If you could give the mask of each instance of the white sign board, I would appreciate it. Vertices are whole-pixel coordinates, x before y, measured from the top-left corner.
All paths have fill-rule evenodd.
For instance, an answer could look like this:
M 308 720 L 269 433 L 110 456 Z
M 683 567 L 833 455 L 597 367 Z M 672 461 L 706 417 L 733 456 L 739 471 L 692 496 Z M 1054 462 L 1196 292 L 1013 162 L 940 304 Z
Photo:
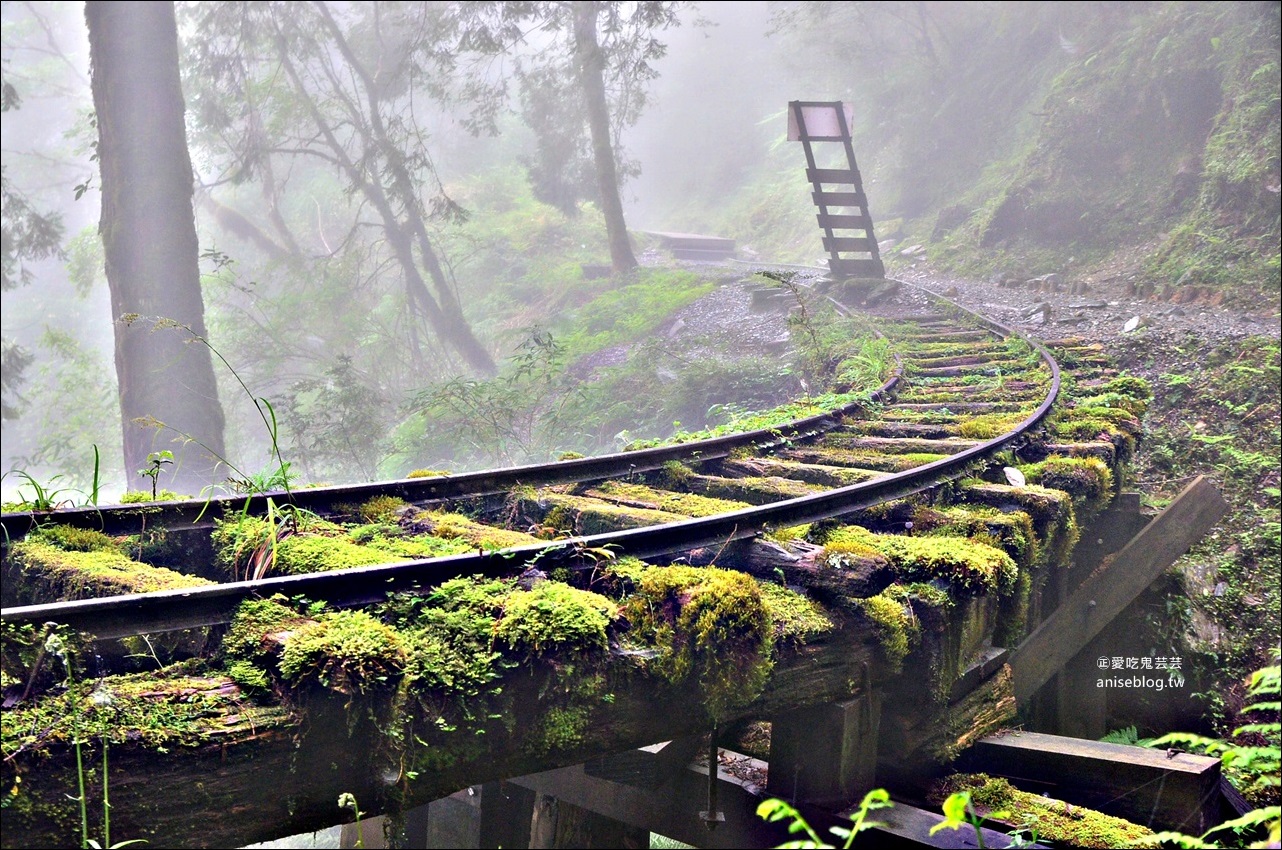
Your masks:
M 801 105 L 801 110 L 806 130 L 806 135 L 812 140 L 842 140 L 850 138 L 850 129 L 853 125 L 853 111 L 850 103 L 817 103 Z M 788 116 L 788 140 L 795 141 L 800 140 L 801 134 L 797 119 L 796 109 L 789 103 Z M 845 132 L 841 128 L 837 106 L 841 106 L 845 119 Z

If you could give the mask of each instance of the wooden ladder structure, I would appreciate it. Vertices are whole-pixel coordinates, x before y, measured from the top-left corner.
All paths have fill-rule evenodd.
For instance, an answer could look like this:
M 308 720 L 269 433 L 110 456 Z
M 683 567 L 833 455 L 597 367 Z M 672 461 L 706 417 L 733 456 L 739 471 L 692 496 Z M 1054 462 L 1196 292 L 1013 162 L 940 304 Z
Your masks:
M 879 253 L 867 202 L 853 149 L 849 122 L 842 102 L 794 101 L 789 103 L 789 138 L 803 142 L 807 163 L 807 176 L 813 187 L 812 197 L 818 209 L 817 220 L 823 232 L 823 249 L 829 253 L 829 269 L 835 277 L 885 278 L 885 270 Z M 844 147 L 847 168 L 818 168 L 813 145 L 820 142 L 839 143 Z

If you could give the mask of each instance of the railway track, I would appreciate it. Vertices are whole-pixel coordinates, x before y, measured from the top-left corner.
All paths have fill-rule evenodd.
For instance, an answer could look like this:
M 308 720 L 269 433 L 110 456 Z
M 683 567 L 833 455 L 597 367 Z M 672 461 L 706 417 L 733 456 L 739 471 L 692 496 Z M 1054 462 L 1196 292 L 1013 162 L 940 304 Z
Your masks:
M 1034 437 L 1059 397 L 1061 368 L 1046 348 L 997 323 L 969 313 L 938 296 L 906 287 L 897 302 L 879 316 L 901 360 L 895 374 L 861 401 L 775 428 L 692 442 L 554 463 L 345 487 L 326 487 L 252 496 L 3 515 L 7 554 L 26 572 L 46 570 L 38 587 L 7 593 L 2 621 L 13 624 L 57 622 L 106 638 L 225 623 L 244 600 L 280 593 L 347 607 L 380 601 L 390 592 L 422 589 L 462 575 L 512 576 L 537 561 L 542 569 L 609 556 L 666 559 L 868 509 L 986 471 L 1001 454 L 1011 463 L 1017 449 L 1036 459 L 1053 449 L 1038 448 Z M 88 598 L 85 585 L 56 575 L 60 567 L 27 554 L 23 539 L 52 524 L 128 538 L 146 561 L 165 565 L 141 582 L 106 579 L 98 585 L 109 593 Z M 343 551 L 327 561 L 292 557 L 291 552 L 327 545 Z M 1067 449 L 1068 453 L 1109 456 L 1110 449 L 1095 442 Z M 394 534 L 369 546 L 371 524 Z M 313 572 L 347 557 L 354 566 Z M 5 586 L 13 588 L 25 580 L 11 569 Z M 168 588 L 130 593 L 148 585 Z
M 898 357 L 894 375 L 843 406 L 774 428 L 597 457 L 491 471 L 214 500 L 4 515 L 5 782 L 22 773 L 32 812 L 62 806 L 70 705 L 86 705 L 92 688 L 118 697 L 112 707 L 83 709 L 110 721 L 113 768 L 127 758 L 130 777 L 165 776 L 175 804 L 159 806 L 144 782 L 112 792 L 113 818 L 166 841 L 238 845 L 333 824 L 333 794 L 350 790 L 384 808 L 431 800 L 478 781 L 518 775 L 705 730 L 707 723 L 778 715 L 881 688 L 901 689 L 905 712 L 884 734 L 904 766 L 951 751 L 957 716 L 983 735 L 1011 717 L 1010 676 L 985 665 L 991 645 L 1012 647 L 1052 605 L 1081 523 L 1108 503 L 1139 427 L 1142 394 L 1089 347 L 1066 340 L 1050 349 L 915 287 L 828 285 L 839 301 L 877 300 L 875 320 Z M 59 686 L 53 661 L 40 665 L 49 622 L 92 636 L 94 661 L 80 673 L 97 679 Z M 53 821 L 5 815 L 22 847 L 54 840 Z M 308 779 L 284 800 L 275 783 L 282 771 Z M 333 764 L 351 764 L 348 775 L 331 776 Z M 925 688 L 944 702 L 916 700 Z M 391 775 L 378 753 L 395 756 Z

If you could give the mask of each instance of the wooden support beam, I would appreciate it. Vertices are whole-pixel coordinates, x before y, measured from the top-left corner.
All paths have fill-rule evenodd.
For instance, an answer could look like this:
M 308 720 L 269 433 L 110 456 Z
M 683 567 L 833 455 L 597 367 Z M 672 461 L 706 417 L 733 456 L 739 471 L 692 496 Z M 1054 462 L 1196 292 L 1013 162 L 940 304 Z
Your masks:
M 980 848 L 975 831 L 970 825 L 957 829 L 944 829 L 930 835 L 930 830 L 944 819 L 942 815 L 905 804 L 896 802 L 892 808 L 875 811 L 872 817 L 882 825 L 869 834 L 876 839 L 875 845 L 867 841 L 856 843 L 858 847 L 899 848 L 931 847 L 936 848 Z M 980 829 L 985 848 L 1006 848 L 1012 846 L 1010 835 L 984 827 Z M 1045 844 L 1020 845 L 1035 848 L 1045 848 Z M 847 821 L 853 810 L 843 814 Z
M 1200 475 L 1157 517 L 1148 524 L 1113 558 L 1098 568 L 1011 655 L 1016 700 L 1022 703 L 1034 694 L 1151 583 L 1215 525 L 1227 510 L 1227 504 L 1212 483 Z
M 855 802 L 875 784 L 881 701 L 880 693 L 868 689 L 857 698 L 843 702 L 805 708 L 774 717 L 771 724 L 769 793 L 791 800 L 819 804 L 845 805 Z
M 1010 779 L 1021 788 L 1118 816 L 1157 830 L 1176 830 L 1190 834 L 1200 834 L 1218 822 L 1219 806 L 1220 761 L 1214 758 L 1037 733 L 1011 732 L 982 739 L 962 758 L 966 768 Z

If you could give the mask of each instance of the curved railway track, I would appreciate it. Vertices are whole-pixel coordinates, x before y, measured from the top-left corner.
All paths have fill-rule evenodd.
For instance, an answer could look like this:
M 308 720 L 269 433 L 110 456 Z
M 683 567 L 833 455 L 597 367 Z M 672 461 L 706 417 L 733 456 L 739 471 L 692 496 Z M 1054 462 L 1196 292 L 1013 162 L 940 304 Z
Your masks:
M 5 624 L 59 622 L 103 639 L 226 623 L 243 600 L 280 593 L 347 607 L 382 601 L 389 592 L 420 589 L 463 575 L 512 576 L 531 565 L 590 563 L 599 552 L 661 559 L 759 536 L 768 531 L 844 516 L 978 473 L 998 455 L 1026 443 L 1051 410 L 1060 390 L 1060 367 L 1047 349 L 1005 326 L 969 312 L 939 296 L 912 287 L 911 295 L 882 317 L 903 361 L 895 374 L 863 402 L 773 428 L 675 445 L 530 466 L 354 486 L 308 489 L 258 496 L 3 515 L 6 548 L 43 523 L 57 523 L 119 535 L 158 531 L 206 538 L 217 521 L 266 514 L 285 504 L 319 515 L 335 515 L 380 495 L 425 508 L 465 505 L 471 511 L 489 504 L 488 516 L 520 520 L 520 528 L 551 524 L 570 537 L 549 542 L 505 536 L 508 546 L 428 558 L 389 555 L 389 562 L 307 574 L 280 575 L 150 592 L 65 601 L 38 600 L 2 609 Z M 700 466 L 674 491 L 661 488 L 674 464 Z M 441 514 L 415 513 L 418 519 L 401 525 L 431 531 Z M 180 570 L 210 575 L 213 567 L 178 564 Z M 475 541 L 486 534 L 469 525 L 461 536 Z

